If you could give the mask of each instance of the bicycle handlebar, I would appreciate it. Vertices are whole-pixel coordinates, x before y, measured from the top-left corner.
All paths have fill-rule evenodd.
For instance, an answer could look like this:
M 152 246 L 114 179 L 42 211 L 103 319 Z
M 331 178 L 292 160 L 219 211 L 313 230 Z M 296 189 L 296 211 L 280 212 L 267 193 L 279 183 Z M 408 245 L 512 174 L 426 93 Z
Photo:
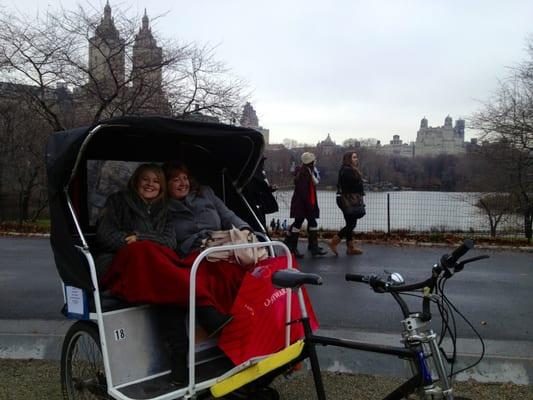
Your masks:
M 457 265 L 457 261 L 471 249 L 474 247 L 474 242 L 470 239 L 466 239 L 460 246 L 453 251 L 451 255 L 445 253 L 441 258 L 440 262 L 440 266 L 445 270 L 446 277 L 451 277 L 452 273 L 451 273 L 450 269 L 454 269 Z
M 382 292 L 388 291 L 390 292 L 394 292 L 411 291 L 415 290 L 420 289 L 431 284 L 433 277 L 421 282 L 416 283 L 408 285 L 393 285 L 385 281 L 377 275 L 367 275 L 353 274 L 347 273 L 345 276 L 346 281 L 351 281 L 364 283 L 368 283 L 374 290 Z
M 470 250 L 474 247 L 474 241 L 471 239 L 466 239 L 458 248 L 454 250 L 449 260 L 449 261 L 454 263 L 458 261 L 458 259 L 462 257 L 464 255 Z
M 487 256 L 480 256 L 469 259 L 457 264 L 458 259 L 464 255 L 474 247 L 474 241 L 470 239 L 466 239 L 460 246 L 453 251 L 451 255 L 447 254 L 443 255 L 441 259 L 440 265 L 435 266 L 431 277 L 423 281 L 407 285 L 396 285 L 386 281 L 376 275 L 364 275 L 347 273 L 345 276 L 346 281 L 350 281 L 368 283 L 376 292 L 397 292 L 412 291 L 428 287 L 432 290 L 439 275 L 443 270 L 448 278 L 453 274 L 449 271 L 454 268 L 456 272 L 461 271 L 466 263 L 489 257 Z
M 355 274 L 347 273 L 345 276 L 346 281 L 363 282 L 369 282 L 370 276 L 363 275 L 359 274 Z

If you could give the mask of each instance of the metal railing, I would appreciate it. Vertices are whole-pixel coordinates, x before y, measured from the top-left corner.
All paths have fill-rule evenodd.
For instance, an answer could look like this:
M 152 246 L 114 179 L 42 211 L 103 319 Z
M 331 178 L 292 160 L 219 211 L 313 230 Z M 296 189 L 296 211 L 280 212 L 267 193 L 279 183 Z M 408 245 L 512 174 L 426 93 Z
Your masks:
M 354 232 L 379 232 L 392 233 L 396 232 L 411 233 L 467 233 L 471 236 L 490 236 L 491 230 L 488 214 L 476 205 L 481 195 L 476 193 L 406 191 L 395 191 L 393 192 L 368 192 L 365 197 L 366 211 L 366 216 L 359 221 Z M 336 192 L 319 190 L 317 198 L 320 210 L 319 229 L 335 231 L 344 226 L 344 220 L 342 214 L 335 201 Z M 283 230 L 284 221 L 288 227 L 292 221 L 290 217 L 290 204 L 293 190 L 279 190 L 274 193 L 280 209 L 277 213 L 267 215 L 267 223 L 269 227 L 274 219 L 274 230 Z M 511 214 L 504 215 L 497 226 L 496 233 L 498 237 L 524 237 L 523 222 L 521 215 Z

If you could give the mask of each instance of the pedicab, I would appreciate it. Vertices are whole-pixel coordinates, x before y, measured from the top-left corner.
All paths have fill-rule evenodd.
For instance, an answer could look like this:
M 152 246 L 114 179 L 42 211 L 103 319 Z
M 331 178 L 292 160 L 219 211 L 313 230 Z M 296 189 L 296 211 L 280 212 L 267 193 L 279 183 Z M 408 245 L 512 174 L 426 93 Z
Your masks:
M 100 290 L 94 262 L 96 221 L 108 195 L 123 186 L 135 166 L 142 162 L 161 162 L 178 159 L 185 161 L 196 178 L 203 184 L 209 185 L 228 207 L 251 225 L 261 239 L 258 243 L 236 245 L 246 248 L 267 247 L 271 257 L 285 255 L 287 270 L 293 267 L 288 248 L 281 242 L 272 241 L 241 192 L 254 173 L 264 150 L 263 134 L 251 129 L 226 125 L 157 117 L 122 117 L 100 122 L 95 125 L 55 133 L 50 136 L 46 155 L 51 225 L 51 244 L 57 268 L 64 290 L 64 315 L 75 320 L 64 338 L 61 360 L 61 380 L 63 397 L 68 400 L 82 398 L 150 399 L 204 398 L 211 396 L 219 397 L 238 393 L 239 398 L 277 398 L 276 391 L 268 387 L 274 377 L 289 370 L 307 356 L 302 342 L 293 340 L 295 323 L 291 323 L 291 313 L 296 307 L 307 313 L 300 294 L 283 288 L 285 308 L 282 347 L 270 353 L 259 355 L 235 364 L 218 348 L 216 338 L 201 340 L 196 326 L 194 286 L 196 271 L 204 257 L 217 249 L 211 248 L 201 251 L 192 267 L 188 316 L 189 344 L 189 380 L 185 387 L 175 387 L 165 379 L 170 372 L 169 358 L 164 349 L 153 304 L 131 304 Z

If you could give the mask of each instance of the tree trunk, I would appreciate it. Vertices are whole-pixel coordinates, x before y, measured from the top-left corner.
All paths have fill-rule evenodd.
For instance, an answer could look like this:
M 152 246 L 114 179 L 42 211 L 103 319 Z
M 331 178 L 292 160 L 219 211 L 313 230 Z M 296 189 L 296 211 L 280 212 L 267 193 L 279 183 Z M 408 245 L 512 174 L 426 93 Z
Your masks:
M 492 238 L 495 238 L 496 236 L 496 231 L 497 233 L 496 226 L 498 224 L 494 223 L 491 219 L 490 226 L 490 233 Z
M 28 220 L 29 216 L 29 211 L 31 194 L 27 192 L 22 192 L 19 196 L 19 227 L 20 225 L 21 227 L 23 222 Z
M 0 221 L 4 221 L 6 217 L 6 213 L 5 211 L 6 205 L 4 199 L 3 192 L 2 194 L 3 186 L 3 178 L 2 169 L 0 165 Z
M 526 211 L 524 215 L 524 225 L 525 237 L 527 238 L 528 244 L 531 244 L 532 240 L 533 228 L 533 207 L 529 207 Z

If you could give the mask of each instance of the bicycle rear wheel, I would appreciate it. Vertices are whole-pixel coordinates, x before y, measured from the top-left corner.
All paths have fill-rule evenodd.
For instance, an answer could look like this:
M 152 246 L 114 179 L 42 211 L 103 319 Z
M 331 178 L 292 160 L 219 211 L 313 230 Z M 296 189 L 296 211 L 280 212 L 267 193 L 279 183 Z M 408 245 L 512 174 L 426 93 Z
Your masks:
M 107 395 L 107 386 L 98 330 L 95 323 L 86 321 L 79 321 L 71 326 L 66 335 L 63 343 L 61 359 L 61 382 L 63 398 L 65 400 L 91 399 L 92 400 L 106 400 L 111 398 Z

